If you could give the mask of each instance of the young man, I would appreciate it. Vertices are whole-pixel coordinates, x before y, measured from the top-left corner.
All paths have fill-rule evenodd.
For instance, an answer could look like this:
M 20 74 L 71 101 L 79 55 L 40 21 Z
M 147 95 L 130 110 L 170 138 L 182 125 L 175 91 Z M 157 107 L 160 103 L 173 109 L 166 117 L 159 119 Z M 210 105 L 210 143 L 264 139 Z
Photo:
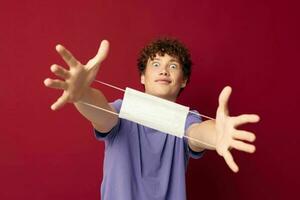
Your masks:
M 79 112 L 91 122 L 95 130 L 96 138 L 105 141 L 105 150 L 103 182 L 101 188 L 101 199 L 113 200 L 118 199 L 126 200 L 137 199 L 166 199 L 179 200 L 186 199 L 185 180 L 185 172 L 189 157 L 200 158 L 204 149 L 216 150 L 225 160 L 228 165 L 235 173 L 238 169 L 229 150 L 232 148 L 250 153 L 255 152 L 255 146 L 242 141 L 252 142 L 256 139 L 253 133 L 235 129 L 241 124 L 258 122 L 260 118 L 256 115 L 243 115 L 236 117 L 229 117 L 227 104 L 231 91 L 231 87 L 225 87 L 219 97 L 219 106 L 217 110 L 216 120 L 209 120 L 202 122 L 197 115 L 189 114 L 185 125 L 186 135 L 204 142 L 200 143 L 179 138 L 141 125 L 124 119 L 120 119 L 116 116 L 81 103 L 85 102 L 118 113 L 122 104 L 122 99 L 109 104 L 102 92 L 90 87 L 95 78 L 101 64 L 107 55 L 109 46 L 108 42 L 104 40 L 101 44 L 97 55 L 85 65 L 76 60 L 68 50 L 61 45 L 57 45 L 56 49 L 68 65 L 69 71 L 58 65 L 51 65 L 51 71 L 63 80 L 46 79 L 44 82 L 47 87 L 63 90 L 63 95 L 50 107 L 55 111 L 68 102 L 74 103 Z M 189 80 L 191 65 L 190 54 L 183 44 L 176 40 L 167 38 L 156 40 L 147 45 L 141 52 L 138 61 L 138 66 L 141 77 L 141 82 L 144 86 L 146 93 L 174 102 Z

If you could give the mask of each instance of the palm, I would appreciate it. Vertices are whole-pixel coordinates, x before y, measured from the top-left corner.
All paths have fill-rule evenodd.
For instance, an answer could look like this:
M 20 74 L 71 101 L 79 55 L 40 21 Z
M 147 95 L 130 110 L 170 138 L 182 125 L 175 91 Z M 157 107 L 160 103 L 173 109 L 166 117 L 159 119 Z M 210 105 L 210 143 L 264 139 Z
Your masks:
M 231 92 L 231 87 L 225 87 L 222 91 L 219 97 L 219 106 L 217 110 L 216 120 L 217 140 L 216 146 L 216 150 L 220 156 L 223 156 L 225 160 L 228 165 L 234 172 L 238 172 L 238 166 L 234 161 L 231 152 L 229 151 L 232 147 L 237 150 L 244 151 L 252 154 L 255 150 L 255 146 L 244 142 L 241 140 L 252 142 L 255 140 L 255 136 L 253 133 L 236 129 L 237 126 L 247 123 L 254 123 L 259 121 L 259 116 L 252 114 L 246 114 L 235 117 L 230 117 L 228 109 L 228 102 Z
M 56 45 L 56 49 L 61 56 L 67 64 L 69 66 L 69 70 L 57 65 L 51 65 L 51 71 L 56 75 L 65 80 L 60 80 L 46 79 L 44 82 L 47 87 L 64 90 L 63 94 L 58 99 L 51 107 L 54 110 L 58 109 L 68 102 L 75 102 L 79 100 L 83 95 L 86 90 L 94 80 L 101 64 L 108 54 L 109 44 L 105 39 L 101 44 L 97 54 L 94 58 L 90 59 L 85 65 L 81 64 L 66 48 L 60 45 Z

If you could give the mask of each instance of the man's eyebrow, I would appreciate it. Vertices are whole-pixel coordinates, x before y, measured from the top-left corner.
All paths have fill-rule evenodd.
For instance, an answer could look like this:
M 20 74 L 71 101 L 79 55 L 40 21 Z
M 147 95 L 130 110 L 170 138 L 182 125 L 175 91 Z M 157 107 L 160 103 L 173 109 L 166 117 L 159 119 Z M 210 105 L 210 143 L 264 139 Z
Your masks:
M 172 58 L 171 57 L 170 62 L 178 62 L 179 64 L 179 60 L 176 58 Z M 154 58 L 150 60 L 159 60 L 160 61 L 162 59 L 158 58 Z
M 171 61 L 169 62 L 175 62 L 180 63 L 178 59 L 173 58 L 169 60 Z
M 150 60 L 152 61 L 156 60 L 160 61 L 162 59 L 158 58 L 154 58 Z
M 171 58 L 169 62 L 175 62 L 179 64 L 180 64 L 180 61 L 176 58 Z M 154 59 L 150 59 L 150 61 L 161 61 L 161 59 L 159 58 L 152 58 Z

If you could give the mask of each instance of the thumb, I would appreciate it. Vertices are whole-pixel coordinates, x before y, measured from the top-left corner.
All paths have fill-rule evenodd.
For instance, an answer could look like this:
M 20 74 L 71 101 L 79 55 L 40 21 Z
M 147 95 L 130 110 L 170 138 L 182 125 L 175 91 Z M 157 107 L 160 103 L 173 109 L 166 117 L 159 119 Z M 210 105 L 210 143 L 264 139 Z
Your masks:
M 101 43 L 97 53 L 95 57 L 90 60 L 89 63 L 90 68 L 92 68 L 97 65 L 99 64 L 107 57 L 109 49 L 109 42 L 107 40 L 103 40 Z
M 219 96 L 219 107 L 220 111 L 224 112 L 224 113 L 228 114 L 228 103 L 230 95 L 231 95 L 232 89 L 230 86 L 226 86 L 222 91 Z

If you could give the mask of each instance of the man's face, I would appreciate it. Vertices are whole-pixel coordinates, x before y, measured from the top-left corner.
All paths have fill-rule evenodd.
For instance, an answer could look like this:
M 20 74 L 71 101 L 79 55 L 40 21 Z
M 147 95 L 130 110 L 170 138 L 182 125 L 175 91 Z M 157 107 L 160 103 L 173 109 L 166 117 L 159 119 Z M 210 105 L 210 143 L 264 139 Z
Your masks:
M 166 99 L 175 102 L 179 92 L 181 88 L 185 87 L 187 80 L 184 80 L 183 71 L 181 65 L 177 59 L 167 54 L 163 56 L 156 54 L 153 60 L 149 59 L 145 70 L 141 77 L 141 83 L 144 84 L 146 93 Z

